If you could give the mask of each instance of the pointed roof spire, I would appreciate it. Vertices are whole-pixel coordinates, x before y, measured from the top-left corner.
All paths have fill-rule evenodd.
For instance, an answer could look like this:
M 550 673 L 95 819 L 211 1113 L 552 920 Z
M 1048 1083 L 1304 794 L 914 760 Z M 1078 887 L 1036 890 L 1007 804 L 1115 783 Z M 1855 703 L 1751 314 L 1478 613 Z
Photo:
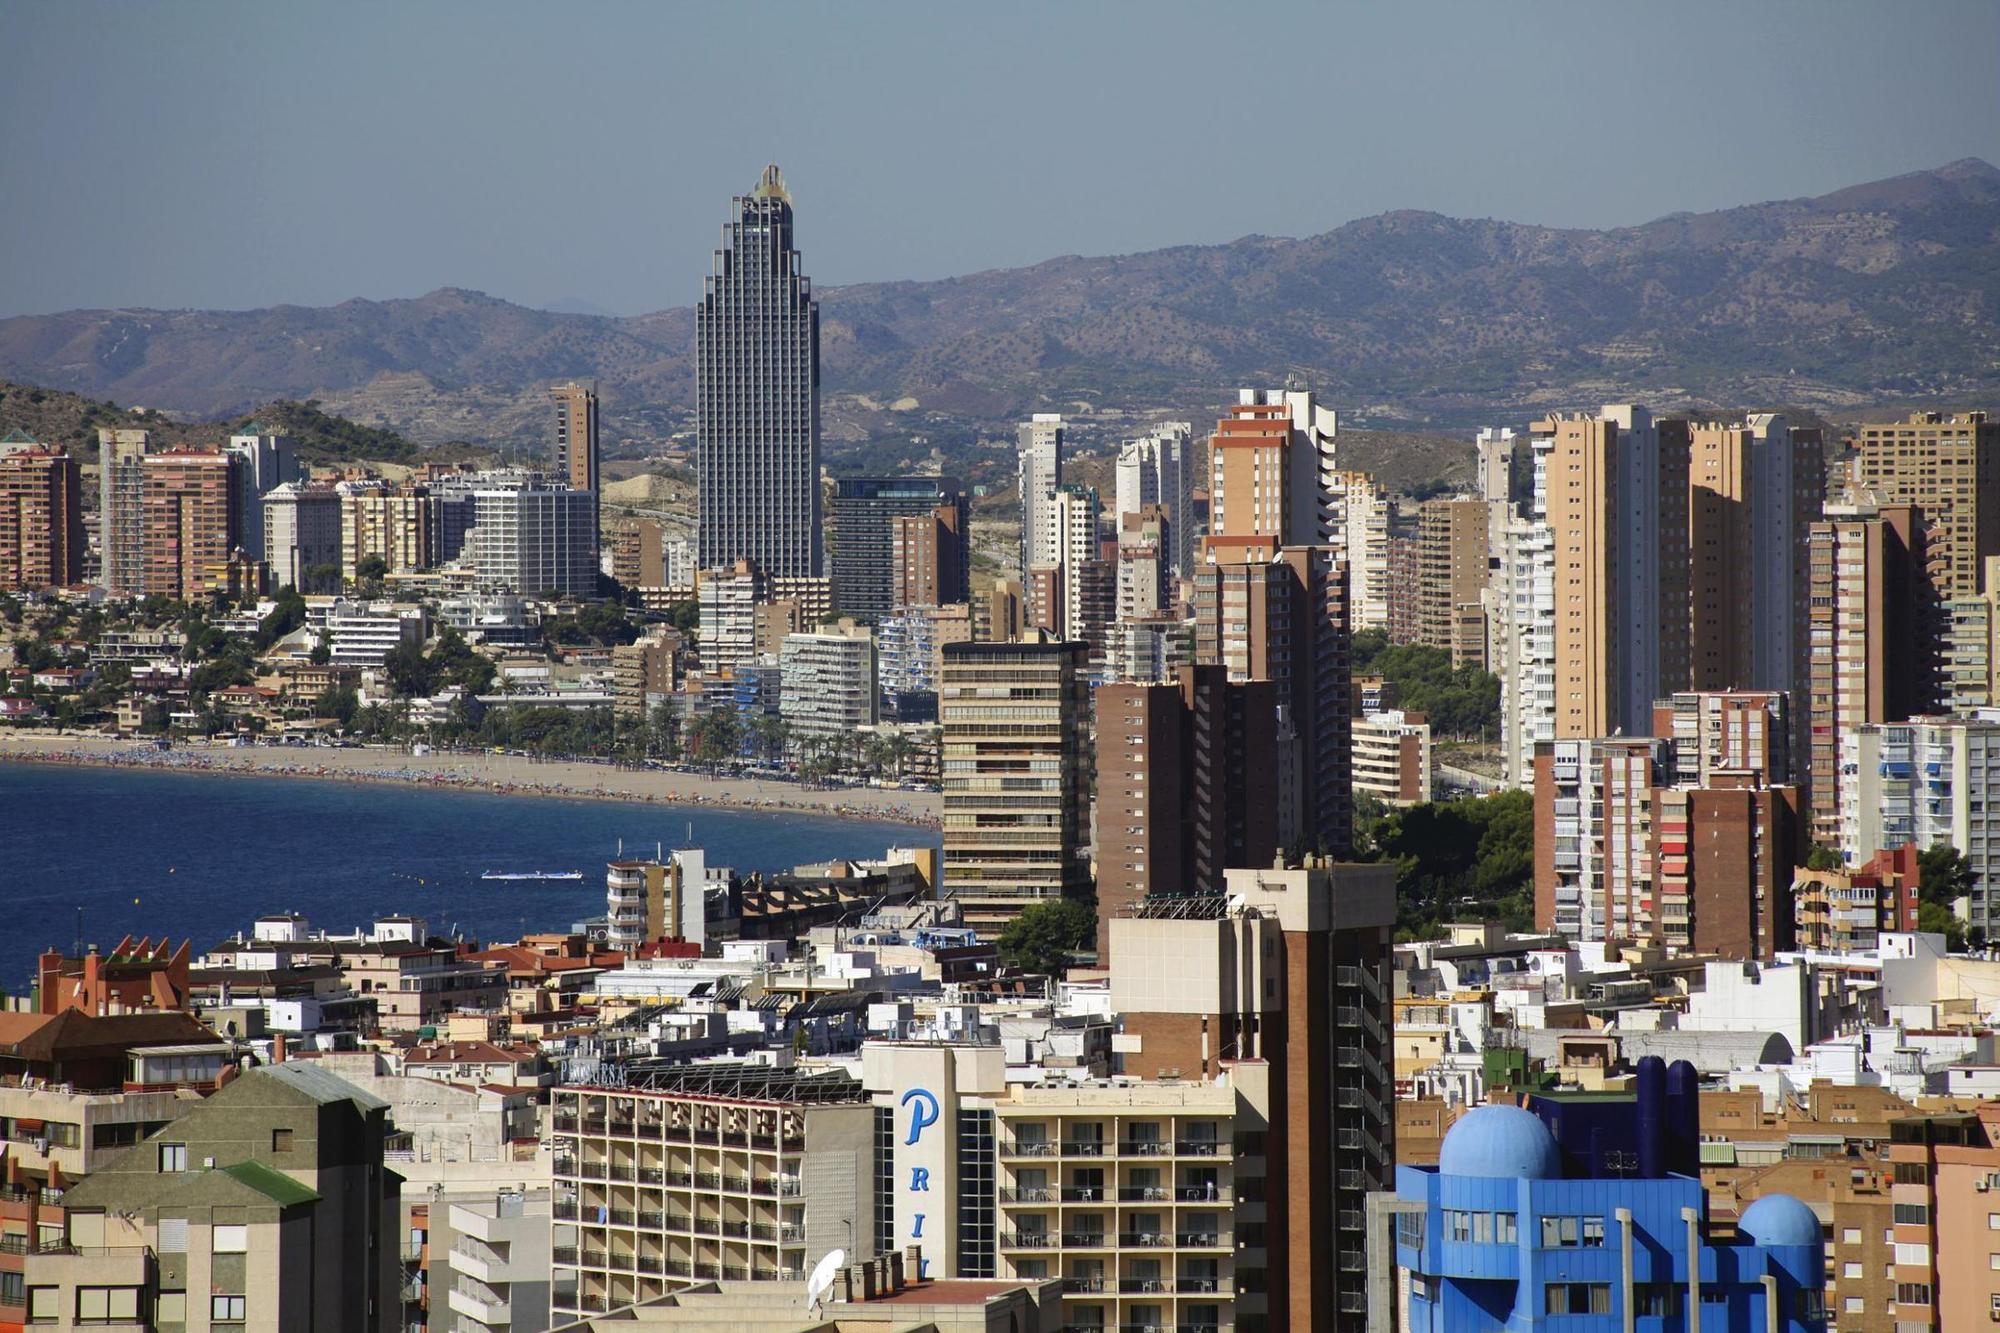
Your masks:
M 776 198 L 786 203 L 791 203 L 791 197 L 785 185 L 780 168 L 774 163 L 767 165 L 753 194 L 757 198 Z

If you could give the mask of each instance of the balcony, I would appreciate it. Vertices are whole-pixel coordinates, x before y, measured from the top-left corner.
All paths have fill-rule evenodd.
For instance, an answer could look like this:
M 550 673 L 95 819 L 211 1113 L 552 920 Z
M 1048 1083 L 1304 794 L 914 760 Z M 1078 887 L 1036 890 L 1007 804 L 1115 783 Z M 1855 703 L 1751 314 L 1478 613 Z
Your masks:
M 1063 1291 L 1067 1294 L 1100 1294 L 1106 1291 L 1107 1279 L 1102 1276 L 1078 1276 L 1063 1279 Z
M 1175 1146 L 1176 1155 L 1185 1156 L 1214 1157 L 1220 1155 L 1221 1143 L 1217 1140 L 1200 1139 L 1202 1140 L 1180 1140 Z
M 1106 1190 L 1101 1187 L 1065 1187 L 1059 1191 L 1061 1201 L 1068 1203 L 1090 1203 L 1105 1202 L 1107 1195 Z
M 1126 1277 L 1119 1279 L 1118 1288 L 1120 1294 L 1171 1294 L 1174 1289 L 1174 1281 L 1169 1277 Z
M 1061 1237 L 1062 1246 L 1067 1249 L 1101 1249 L 1110 1248 L 1104 1232 L 1072 1233 L 1065 1232 Z
M 1173 1145 L 1167 1141 L 1152 1139 L 1134 1139 L 1121 1141 L 1119 1145 L 1120 1156 L 1166 1156 L 1172 1151 Z
M 999 1246 L 1004 1249 L 1035 1249 L 1050 1248 L 1055 1238 L 1051 1234 L 1044 1232 L 1014 1232 L 1003 1236 Z
M 1175 1239 L 1172 1233 L 1156 1231 L 1122 1232 L 1119 1237 L 1120 1248 L 1151 1248 L 1170 1247 Z
M 1222 1290 L 1219 1277 L 1189 1276 L 1182 1276 L 1176 1279 L 1176 1290 L 1182 1294 L 1217 1294 Z
M 1182 1231 L 1175 1234 L 1176 1245 L 1181 1249 L 1230 1248 L 1230 1239 L 1228 1233 L 1217 1231 Z
M 1175 1192 L 1164 1186 L 1121 1187 L 1116 1193 L 1120 1202 L 1166 1202 L 1173 1198 Z
M 1178 1186 L 1174 1191 L 1175 1200 L 1182 1202 L 1226 1202 L 1231 1200 L 1233 1193 L 1231 1187 L 1210 1183 Z
M 455 1287 L 447 1294 L 448 1309 L 490 1326 L 505 1326 L 511 1324 L 511 1304 L 491 1291 L 481 1292 Z
M 1047 1158 L 1057 1156 L 1057 1144 L 1044 1140 L 1027 1140 L 1015 1139 L 1003 1143 L 1000 1150 L 1002 1157 Z
M 1095 1158 L 1105 1156 L 1105 1146 L 1102 1141 L 1092 1140 L 1079 1140 L 1062 1143 L 1061 1156 L 1068 1157 Z
M 999 1201 L 1003 1204 L 1048 1204 L 1056 1201 L 1057 1191 L 1050 1187 L 1040 1186 L 1021 1188 L 1004 1188 L 999 1191 Z
M 574 1246 L 554 1246 L 551 1251 L 551 1265 L 559 1267 L 573 1267 L 577 1265 L 578 1259 L 578 1249 Z

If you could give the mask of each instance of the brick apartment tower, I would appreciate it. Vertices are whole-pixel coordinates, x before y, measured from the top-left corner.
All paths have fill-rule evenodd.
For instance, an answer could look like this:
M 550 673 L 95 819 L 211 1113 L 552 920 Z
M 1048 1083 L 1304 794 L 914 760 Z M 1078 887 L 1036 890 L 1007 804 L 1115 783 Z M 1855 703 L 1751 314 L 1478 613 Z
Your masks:
M 1240 1237 L 1238 1271 L 1266 1264 L 1267 1327 L 1360 1333 L 1367 1328 L 1364 1200 L 1369 1192 L 1391 1187 L 1394 1171 L 1394 1096 L 1389 1035 L 1395 896 L 1393 867 L 1317 862 L 1300 869 L 1229 869 L 1225 889 L 1242 910 L 1189 911 L 1197 904 L 1146 903 L 1112 923 L 1112 1003 L 1126 1023 L 1125 1073 L 1210 1080 L 1228 1063 L 1262 1062 L 1268 1065 L 1270 1104 L 1263 1245 Z
M 1453 664 L 1486 667 L 1486 622 L 1482 601 L 1489 574 L 1488 528 L 1489 516 L 1487 502 L 1466 497 L 1427 500 L 1420 506 L 1417 537 L 1416 642 L 1451 651 Z
M 78 584 L 83 580 L 86 538 L 82 512 L 81 475 L 79 463 L 62 448 L 45 448 L 16 435 L 0 440 L 0 591 L 27 591 Z
M 1210 527 L 1201 544 L 1201 559 L 1211 563 L 1264 559 L 1279 547 L 1310 542 L 1318 527 L 1318 458 L 1309 440 L 1294 428 L 1292 410 L 1282 403 L 1244 403 L 1220 420 L 1210 440 Z
M 967 601 L 969 596 L 968 513 L 963 493 L 923 514 L 897 516 L 892 522 L 890 607 L 947 605 Z
M 1325 547 L 1287 547 L 1261 562 L 1204 565 L 1194 579 L 1195 658 L 1198 664 L 1223 666 L 1230 681 L 1270 681 L 1275 687 L 1277 710 L 1278 841 L 1286 851 L 1345 855 L 1352 841 L 1350 640 L 1346 565 L 1335 550 Z
M 1221 666 L 1182 666 L 1173 683 L 1103 685 L 1096 694 L 1097 868 L 1100 955 L 1107 958 L 1111 933 L 1107 923 L 1142 898 L 1222 893 L 1225 867 L 1269 864 L 1276 851 L 1276 694 L 1271 682 L 1230 682 Z
M 1535 434 L 1546 439 L 1546 518 L 1554 547 L 1554 735 L 1559 738 L 1641 734 L 1649 722 L 1652 700 L 1684 686 L 1687 679 L 1687 541 L 1689 430 L 1685 421 L 1654 422 L 1642 407 L 1610 406 L 1598 416 L 1558 416 L 1534 425 Z
M 1926 565 L 1939 599 L 1970 598 L 1979 594 L 1984 558 L 2000 554 L 2000 422 L 1990 421 L 1984 411 L 1949 415 L 1921 411 L 1903 422 L 1860 426 L 1853 440 L 1852 480 L 1886 505 L 1917 506 L 1927 517 Z
M 238 544 L 239 520 L 233 470 L 240 463 L 227 453 L 189 450 L 150 454 L 145 457 L 142 514 L 144 594 L 183 600 L 197 599 L 204 591 L 209 567 L 225 564 Z
M 1840 845 L 1841 799 L 1845 781 L 1840 762 L 1841 739 L 1865 724 L 1900 721 L 1924 710 L 1933 690 L 1935 652 L 1925 633 L 1934 601 L 1926 565 L 1926 526 L 1921 510 L 1908 506 L 1828 505 L 1826 518 L 1810 525 L 1808 536 L 1809 621 L 1806 766 L 1811 840 L 1830 848 Z
M 990 939 L 1025 907 L 1064 898 L 1083 900 L 1089 892 L 1088 867 L 1081 854 L 1089 840 L 1089 698 L 1084 644 L 1047 641 L 949 644 L 943 648 L 939 711 L 943 764 L 943 873 L 945 894 L 959 900 L 968 923 Z
M 599 404 L 595 385 L 585 386 L 571 382 L 550 388 L 549 395 L 555 410 L 555 427 L 552 459 L 554 476 L 574 489 L 591 491 L 593 498 L 593 521 L 601 514 L 600 495 L 601 484 L 600 469 Z

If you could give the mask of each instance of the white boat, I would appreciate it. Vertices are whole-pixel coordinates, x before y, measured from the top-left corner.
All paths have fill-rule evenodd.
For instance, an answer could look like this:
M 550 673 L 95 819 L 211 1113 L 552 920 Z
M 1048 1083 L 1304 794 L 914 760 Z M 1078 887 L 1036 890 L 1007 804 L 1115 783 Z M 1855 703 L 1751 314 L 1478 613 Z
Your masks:
M 574 870 L 559 872 L 542 871 L 526 872 L 501 872 L 488 870 L 482 874 L 481 879 L 489 881 L 582 881 L 582 872 Z

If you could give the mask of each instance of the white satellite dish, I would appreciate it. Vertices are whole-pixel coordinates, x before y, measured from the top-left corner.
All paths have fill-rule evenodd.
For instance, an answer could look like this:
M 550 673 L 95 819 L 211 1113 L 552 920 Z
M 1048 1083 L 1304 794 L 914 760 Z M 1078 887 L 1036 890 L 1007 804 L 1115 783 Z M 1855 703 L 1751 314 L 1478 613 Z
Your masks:
M 836 1273 L 845 1265 L 846 1258 L 845 1249 L 837 1248 L 823 1256 L 807 1279 L 806 1304 L 807 1311 L 818 1311 L 827 1290 L 831 1287 Z
M 1248 906 L 1247 897 L 1241 893 L 1230 895 L 1227 904 L 1227 911 L 1230 916 L 1242 916 L 1246 911 Z

